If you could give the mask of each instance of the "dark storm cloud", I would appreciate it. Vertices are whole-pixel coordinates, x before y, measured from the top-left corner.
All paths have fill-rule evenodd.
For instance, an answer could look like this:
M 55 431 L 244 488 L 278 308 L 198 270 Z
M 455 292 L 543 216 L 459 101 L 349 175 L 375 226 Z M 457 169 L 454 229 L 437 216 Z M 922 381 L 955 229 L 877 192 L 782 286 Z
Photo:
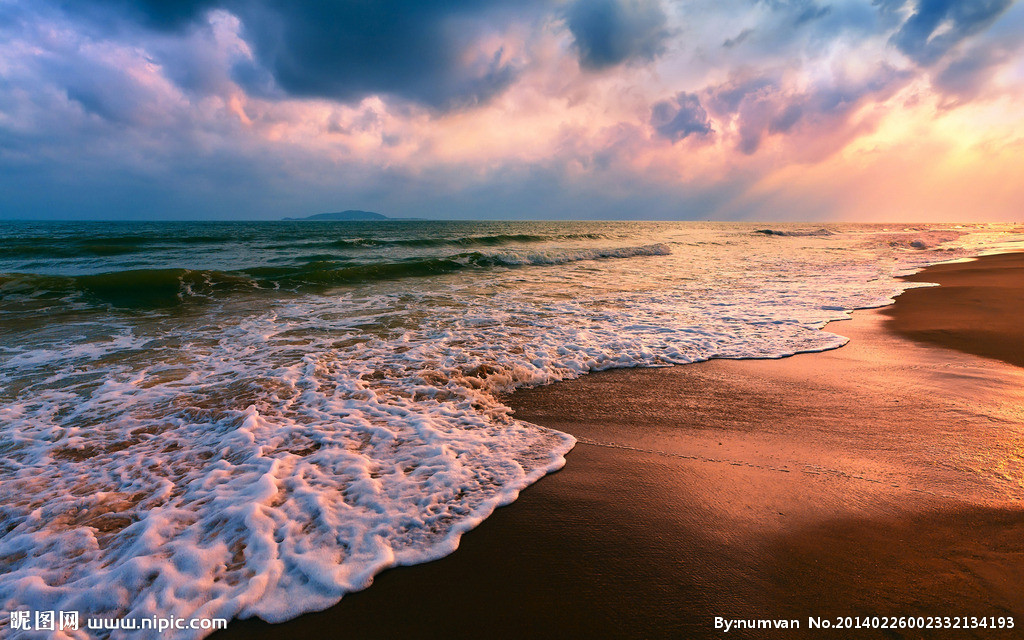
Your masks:
M 665 13 L 657 0 L 578 0 L 567 8 L 565 15 L 567 25 L 573 36 L 580 59 L 581 66 L 591 69 L 604 69 L 632 60 L 649 60 L 661 53 L 670 34 Z
M 112 11 L 128 19 L 137 21 L 148 27 L 161 30 L 175 30 L 190 24 L 207 11 L 224 3 L 218 0 L 98 0 L 84 1 L 66 0 L 58 3 L 70 11 L 98 19 L 104 19 L 109 15 L 104 10 Z
M 701 105 L 697 95 L 683 92 L 671 99 L 655 103 L 652 108 L 651 124 L 659 135 L 675 142 L 682 140 L 691 135 L 707 135 L 713 131 L 706 111 Z
M 241 18 L 243 35 L 255 54 L 255 60 L 236 64 L 233 77 L 250 93 L 355 101 L 374 94 L 393 95 L 441 109 L 481 103 L 507 88 L 521 69 L 497 51 L 490 56 L 466 60 L 476 34 L 499 30 L 513 20 L 531 20 L 553 5 L 545 0 L 450 0 L 443 2 L 396 0 L 325 2 L 321 0 L 190 0 L 176 4 L 152 0 L 95 0 L 91 3 L 75 3 L 74 12 L 115 11 L 120 17 L 157 30 L 174 31 L 193 25 L 212 9 L 224 9 Z M 576 0 L 563 13 L 583 68 L 604 69 L 629 61 L 654 59 L 663 49 L 670 34 L 666 16 L 658 0 Z
M 920 64 L 929 65 L 935 62 L 954 46 L 966 38 L 982 31 L 990 25 L 1012 4 L 1012 0 L 920 0 L 916 6 L 915 11 L 892 37 L 892 42 L 904 53 Z
M 500 9 L 507 4 L 501 0 L 434 3 L 395 1 L 329 3 L 319 2 L 281 2 L 269 0 L 261 10 L 239 7 L 246 39 L 252 44 L 258 61 L 271 72 L 278 85 L 293 96 L 325 97 L 349 101 L 376 93 L 393 94 L 437 107 L 442 107 L 482 101 L 505 88 L 516 77 L 517 68 L 501 60 L 500 53 L 467 66 L 461 58 L 471 43 L 469 29 L 458 21 L 474 22 L 490 11 Z
M 488 57 L 466 56 L 477 34 L 506 26 L 514 9 L 518 17 L 529 16 L 542 1 L 515 3 L 510 0 L 450 0 L 446 2 L 425 2 L 414 0 L 392 0 L 329 2 L 318 0 L 191 0 L 174 4 L 156 0 L 97 0 L 67 6 L 69 11 L 101 21 L 111 11 L 118 17 L 158 31 L 184 31 L 201 21 L 212 9 L 223 9 L 241 18 L 243 35 L 255 54 L 255 61 L 235 67 L 235 80 L 249 91 L 264 95 L 280 92 L 293 97 L 325 98 L 351 102 L 375 94 L 393 95 L 438 108 L 445 108 L 481 102 L 504 89 L 514 80 L 519 69 L 497 51 Z

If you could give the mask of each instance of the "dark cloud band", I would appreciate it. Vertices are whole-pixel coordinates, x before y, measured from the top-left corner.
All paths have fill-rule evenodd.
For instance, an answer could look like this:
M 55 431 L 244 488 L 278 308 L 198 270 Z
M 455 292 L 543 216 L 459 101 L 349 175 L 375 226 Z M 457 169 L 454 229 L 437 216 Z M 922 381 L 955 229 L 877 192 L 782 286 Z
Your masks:
M 543 1 L 514 2 L 510 0 L 450 0 L 443 2 L 423 2 L 415 0 L 390 0 L 327 2 L 320 0 L 194 0 L 172 3 L 155 0 L 97 0 L 66 5 L 69 11 L 102 19 L 104 11 L 152 29 L 166 31 L 181 30 L 202 21 L 209 10 L 223 9 L 237 16 L 242 21 L 243 34 L 255 54 L 254 65 L 237 67 L 234 78 L 249 91 L 265 94 L 275 89 L 292 96 L 354 101 L 374 94 L 393 95 L 441 109 L 480 102 L 505 88 L 516 76 L 518 68 L 497 55 L 471 57 L 475 34 L 505 25 L 513 11 L 520 20 L 536 14 Z

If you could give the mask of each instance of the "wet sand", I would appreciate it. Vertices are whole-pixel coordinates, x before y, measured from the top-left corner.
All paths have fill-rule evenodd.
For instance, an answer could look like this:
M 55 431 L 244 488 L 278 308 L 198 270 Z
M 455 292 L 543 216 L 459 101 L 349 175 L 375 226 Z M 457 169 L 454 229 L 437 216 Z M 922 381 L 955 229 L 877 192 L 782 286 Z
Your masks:
M 563 470 L 543 479 L 464 537 L 457 553 L 436 562 L 386 571 L 369 590 L 349 595 L 335 607 L 279 625 L 239 620 L 217 638 L 698 638 L 720 636 L 713 619 L 796 618 L 800 623 L 799 637 L 855 638 L 1020 637 L 1024 618 L 1024 369 L 1010 364 L 1020 351 L 1019 313 L 1004 298 L 1024 299 L 1024 254 L 932 268 L 913 278 L 950 285 L 909 291 L 890 309 L 854 313 L 853 319 L 826 328 L 852 339 L 844 349 L 777 360 L 715 361 L 678 367 L 611 371 L 516 394 L 510 399 L 520 418 L 572 433 L 580 439 Z M 808 631 L 807 617 L 836 616 L 1015 616 L 1015 631 Z M 794 637 L 793 631 L 732 631 L 727 637 Z
M 943 288 L 941 295 L 924 289 L 910 289 L 901 296 L 901 304 L 888 309 L 888 328 L 910 338 L 1001 360 L 1019 366 L 1024 366 L 1024 299 L 1021 293 L 1024 286 L 1024 263 L 1019 252 L 985 257 L 979 261 L 932 266 L 927 272 L 907 277 L 910 281 L 939 282 Z

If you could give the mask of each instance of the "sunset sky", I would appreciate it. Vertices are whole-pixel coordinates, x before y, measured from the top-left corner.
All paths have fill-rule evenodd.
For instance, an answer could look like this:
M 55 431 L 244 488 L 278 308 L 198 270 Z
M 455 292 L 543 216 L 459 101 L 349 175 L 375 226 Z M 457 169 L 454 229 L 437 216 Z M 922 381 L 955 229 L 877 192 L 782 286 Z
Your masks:
M 1024 211 L 1024 7 L 1009 0 L 693 0 L 518 0 L 378 1 L 257 0 L 0 0 L 0 218 L 266 219 L 359 207 L 391 215 L 448 218 L 561 218 L 821 220 L 1021 220 Z

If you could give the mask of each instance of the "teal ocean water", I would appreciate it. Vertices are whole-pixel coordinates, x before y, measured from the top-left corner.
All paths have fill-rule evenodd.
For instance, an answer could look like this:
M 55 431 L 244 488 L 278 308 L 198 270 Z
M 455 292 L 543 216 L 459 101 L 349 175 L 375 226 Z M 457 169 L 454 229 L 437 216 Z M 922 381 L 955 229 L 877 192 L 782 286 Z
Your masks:
M 137 309 L 175 306 L 208 297 L 257 291 L 322 291 L 335 286 L 533 263 L 565 262 L 587 257 L 586 252 L 557 251 L 545 254 L 545 249 L 570 247 L 585 249 L 586 241 L 629 239 L 631 230 L 620 225 L 588 225 L 549 223 L 339 222 L 285 222 L 277 223 L 117 223 L 0 224 L 0 270 L 6 291 L 24 290 L 49 291 L 49 295 L 83 293 L 83 300 Z M 540 249 L 523 256 L 522 247 Z M 507 252 L 486 251 L 490 248 L 508 248 Z
M 894 277 L 931 263 L 1016 245 L 1024 238 L 1012 225 L 764 225 L 712 223 L 543 222 L 407 222 L 127 223 L 0 222 L 0 609 L 76 610 L 95 616 L 261 617 L 275 622 L 330 605 L 389 566 L 427 561 L 454 551 L 460 536 L 535 480 L 563 464 L 573 437 L 517 420 L 500 398 L 521 386 L 546 384 L 607 368 L 680 364 L 715 358 L 774 357 L 841 346 L 845 339 L 820 329 L 857 308 L 884 305 L 908 285 Z

